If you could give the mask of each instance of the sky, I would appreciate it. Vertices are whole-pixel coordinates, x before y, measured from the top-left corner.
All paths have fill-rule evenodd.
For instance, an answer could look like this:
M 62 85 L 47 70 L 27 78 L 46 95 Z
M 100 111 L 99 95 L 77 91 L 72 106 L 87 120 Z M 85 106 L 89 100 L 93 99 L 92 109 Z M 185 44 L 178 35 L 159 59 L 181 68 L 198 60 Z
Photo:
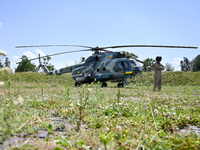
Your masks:
M 38 53 L 42 56 L 51 54 L 76 50 L 81 50 L 86 48 L 74 47 L 62 47 L 14 48 L 17 46 L 50 45 L 82 45 L 94 47 L 98 46 L 100 47 L 116 45 L 132 45 L 136 44 L 149 45 L 161 45 L 200 46 L 200 0 L 194 0 L 120 0 L 36 0 L 32 1 L 22 0 L 0 0 L 0 50 L 4 51 L 11 62 L 11 68 L 14 70 L 19 65 L 15 62 L 19 62 L 22 55 L 26 55 L 29 59 L 38 57 Z M 157 55 L 162 56 L 162 64 L 170 63 L 174 67 L 176 71 L 180 71 L 180 60 L 186 57 L 190 60 L 194 59 L 199 53 L 200 49 L 196 49 L 146 48 L 122 48 L 118 49 L 108 49 L 115 51 L 126 51 L 136 54 L 141 61 L 147 58 L 151 58 L 155 59 Z M 82 57 L 87 57 L 91 55 L 91 52 L 80 52 L 78 53 L 70 53 L 62 55 L 58 55 L 51 58 L 50 63 L 54 65 L 57 70 L 68 65 L 72 65 Z M 39 61 L 32 61 L 35 65 L 39 65 Z

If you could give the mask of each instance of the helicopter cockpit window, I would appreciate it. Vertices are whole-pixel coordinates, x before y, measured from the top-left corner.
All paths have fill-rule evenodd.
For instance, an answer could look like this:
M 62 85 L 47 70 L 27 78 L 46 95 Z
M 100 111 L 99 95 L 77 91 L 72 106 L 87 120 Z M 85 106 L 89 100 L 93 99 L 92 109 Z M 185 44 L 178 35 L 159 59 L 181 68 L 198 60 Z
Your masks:
M 131 64 L 127 61 L 124 61 L 124 64 L 125 68 L 131 68 Z
M 140 65 L 136 60 L 135 63 L 138 65 L 136 66 L 140 66 Z
M 131 64 L 127 61 L 123 61 L 125 62 L 117 62 L 115 67 L 117 71 L 123 70 L 126 69 L 131 68 Z
M 134 64 L 132 65 L 137 66 L 134 60 L 129 60 L 131 64 Z

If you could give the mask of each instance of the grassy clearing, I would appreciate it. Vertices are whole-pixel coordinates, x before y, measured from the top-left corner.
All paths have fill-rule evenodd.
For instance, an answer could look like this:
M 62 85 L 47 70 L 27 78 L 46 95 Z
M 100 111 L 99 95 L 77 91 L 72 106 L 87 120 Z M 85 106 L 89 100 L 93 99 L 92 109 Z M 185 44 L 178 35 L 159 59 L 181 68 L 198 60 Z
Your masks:
M 10 80 L 13 82 L 18 82 L 27 84 L 28 83 L 34 84 L 41 83 L 41 84 L 55 86 L 55 84 L 71 86 L 74 87 L 74 85 L 75 81 L 72 79 L 71 74 L 64 74 L 60 76 L 48 76 L 44 73 L 28 72 L 12 74 L 8 74 L 7 72 L 0 72 L 0 81 L 6 81 Z M 192 85 L 199 86 L 200 84 L 200 72 L 182 72 L 178 71 L 180 72 L 163 72 L 163 85 L 177 86 L 184 85 Z M 143 76 L 138 76 L 133 79 L 131 79 L 128 81 L 134 84 L 134 85 L 141 86 L 141 85 L 146 86 L 151 86 L 153 83 L 153 72 L 146 72 L 141 75 Z M 113 87 L 116 86 L 116 83 L 108 83 L 109 85 Z
M 109 83 L 109 88 L 100 88 L 100 84 L 86 85 L 78 88 L 74 88 L 71 79 L 66 79 L 64 81 L 62 76 L 49 80 L 49 78 L 42 74 L 40 77 L 36 77 L 36 74 L 27 73 L 29 77 L 25 78 L 25 74 L 12 75 L 8 78 L 1 76 L 1 80 L 10 80 L 5 87 L 0 88 L 0 117 L 1 115 L 0 125 L 1 143 L 13 135 L 25 135 L 31 139 L 34 137 L 30 136 L 37 134 L 39 128 L 44 128 L 48 131 L 49 135 L 45 140 L 38 139 L 37 141 L 31 144 L 24 144 L 16 148 L 16 146 L 10 146 L 10 149 L 77 149 L 81 147 L 87 149 L 91 146 L 93 150 L 101 147 L 103 149 L 193 149 L 200 149 L 200 136 L 196 134 L 184 134 L 180 133 L 180 129 L 187 129 L 189 125 L 200 126 L 200 86 L 188 82 L 184 85 L 174 86 L 165 83 L 161 92 L 152 92 L 153 86 L 148 79 L 153 77 L 145 73 L 142 82 L 140 77 L 134 80 L 135 84 L 132 83 L 128 86 L 124 88 L 115 88 L 116 85 Z M 64 137 L 57 134 L 53 131 L 50 119 L 53 115 L 68 121 L 73 126 L 72 130 L 67 130 Z M 61 124 L 62 128 L 67 128 L 66 124 Z M 34 81 L 31 77 L 39 79 Z M 174 74 L 172 77 L 175 78 Z

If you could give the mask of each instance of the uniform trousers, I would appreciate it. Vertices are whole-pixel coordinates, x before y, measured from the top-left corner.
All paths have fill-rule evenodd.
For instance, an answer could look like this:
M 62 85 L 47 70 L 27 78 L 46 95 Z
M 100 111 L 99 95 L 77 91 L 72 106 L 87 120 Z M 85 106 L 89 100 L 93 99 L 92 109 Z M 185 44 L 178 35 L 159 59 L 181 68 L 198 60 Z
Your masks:
M 161 91 L 162 83 L 162 78 L 154 78 L 154 91 L 156 91 L 157 86 L 158 88 L 158 90 Z

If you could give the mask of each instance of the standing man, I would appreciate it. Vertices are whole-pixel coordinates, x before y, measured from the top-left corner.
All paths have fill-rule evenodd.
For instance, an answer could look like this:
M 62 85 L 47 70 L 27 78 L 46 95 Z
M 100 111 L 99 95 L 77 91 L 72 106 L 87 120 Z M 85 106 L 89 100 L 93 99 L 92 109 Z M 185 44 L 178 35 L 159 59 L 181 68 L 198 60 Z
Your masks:
M 157 56 L 156 58 L 156 62 L 153 64 L 154 72 L 154 91 L 156 91 L 157 86 L 158 88 L 158 90 L 161 91 L 162 83 L 162 70 L 166 69 L 165 68 L 160 62 L 161 62 L 162 58 L 161 56 Z

